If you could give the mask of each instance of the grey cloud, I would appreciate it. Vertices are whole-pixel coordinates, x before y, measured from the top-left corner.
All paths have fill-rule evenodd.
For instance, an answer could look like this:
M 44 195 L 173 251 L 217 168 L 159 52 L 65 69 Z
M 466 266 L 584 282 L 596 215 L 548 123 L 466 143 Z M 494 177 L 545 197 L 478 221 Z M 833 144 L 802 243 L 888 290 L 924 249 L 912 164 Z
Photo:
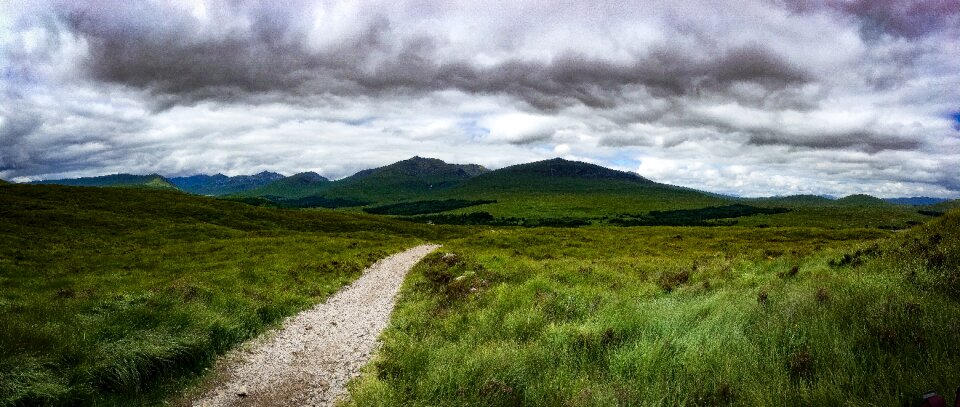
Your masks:
M 835 6 L 844 12 L 857 16 L 862 21 L 862 31 L 866 37 L 872 38 L 882 34 L 889 34 L 909 38 L 918 38 L 947 27 L 960 21 L 960 2 L 946 0 L 858 0 L 856 1 L 841 2 Z
M 22 166 L 29 162 L 30 152 L 29 146 L 24 139 L 38 129 L 42 124 L 42 119 L 38 114 L 22 110 L 0 111 L 0 116 L 5 119 L 0 127 L 0 144 L 3 148 L 0 152 L 0 171 L 8 171 Z
M 660 159 L 661 170 L 676 183 L 723 192 L 777 193 L 794 190 L 833 193 L 879 187 L 957 191 L 954 131 L 944 125 L 943 112 L 954 111 L 959 79 L 955 51 L 958 12 L 951 2 L 919 1 L 814 0 L 790 3 L 796 14 L 765 0 L 688 3 L 653 1 L 639 7 L 615 1 L 504 5 L 503 11 L 480 3 L 412 2 L 325 3 L 321 0 L 274 2 L 215 0 L 194 3 L 112 0 L 82 1 L 29 2 L 0 35 L 0 84 L 7 99 L 0 103 L 0 174 L 5 177 L 76 176 L 121 172 L 188 174 L 199 172 L 253 173 L 263 170 L 293 172 L 313 170 L 332 177 L 420 154 L 495 167 L 562 154 L 599 161 Z M 511 116 L 532 116 L 542 125 L 494 119 Z M 207 4 L 206 15 L 194 15 L 196 4 Z M 305 11 L 316 6 L 326 7 L 325 16 Z
M 944 30 L 955 30 L 960 22 L 960 2 L 949 0 L 802 0 L 800 1 L 785 1 L 783 5 L 797 12 L 808 12 L 826 9 L 853 17 L 859 22 L 861 35 L 868 40 L 876 40 L 885 35 L 914 39 L 932 34 Z
M 170 28 L 158 28 L 141 21 L 109 22 L 110 16 L 89 9 L 69 12 L 63 16 L 72 30 L 87 39 L 90 49 L 86 70 L 96 80 L 123 84 L 153 92 L 162 106 L 206 100 L 235 101 L 271 94 L 287 99 L 326 93 L 344 95 L 420 94 L 437 90 L 455 89 L 476 94 L 504 94 L 519 98 L 535 108 L 550 111 L 577 104 L 604 109 L 623 103 L 623 91 L 629 87 L 642 87 L 659 97 L 690 96 L 724 92 L 738 83 L 754 83 L 770 94 L 812 80 L 811 75 L 758 43 L 718 50 L 703 49 L 703 56 L 664 46 L 636 55 L 628 62 L 616 62 L 567 51 L 546 62 L 514 57 L 491 66 L 477 66 L 466 60 L 440 58 L 436 38 L 423 35 L 399 38 L 386 17 L 372 18 L 361 34 L 332 49 L 314 50 L 305 43 L 294 13 L 278 13 L 253 7 L 237 10 L 253 21 L 249 30 L 235 30 L 219 36 L 203 35 L 182 15 L 173 16 Z M 147 10 L 143 12 L 160 13 L 164 10 Z
M 847 133 L 816 136 L 800 136 L 770 132 L 752 132 L 748 138 L 748 144 L 760 146 L 771 145 L 776 145 L 815 149 L 855 150 L 873 154 L 883 151 L 892 150 L 915 150 L 921 147 L 922 143 L 917 140 L 891 135 L 873 133 L 866 131 L 856 131 Z

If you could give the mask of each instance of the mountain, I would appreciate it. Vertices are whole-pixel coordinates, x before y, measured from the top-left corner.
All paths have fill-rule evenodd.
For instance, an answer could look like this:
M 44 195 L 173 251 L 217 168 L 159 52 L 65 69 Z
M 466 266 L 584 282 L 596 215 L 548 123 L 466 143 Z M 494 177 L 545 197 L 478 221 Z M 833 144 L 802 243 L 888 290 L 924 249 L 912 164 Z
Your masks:
M 478 175 L 440 194 L 443 198 L 454 199 L 491 200 L 498 202 L 457 211 L 461 213 L 476 211 L 484 211 L 498 217 L 592 217 L 662 210 L 697 208 L 713 205 L 729 204 L 731 200 L 691 189 L 656 183 L 635 173 L 616 170 L 589 163 L 556 158 L 547 160 L 511 166 Z
M 103 187 L 131 187 L 157 189 L 167 189 L 176 190 L 178 188 L 165 178 L 157 174 L 143 175 L 121 174 L 108 175 L 93 177 L 86 177 L 71 179 L 45 180 L 29 182 L 32 184 L 52 184 L 72 186 Z
M 450 164 L 438 159 L 415 156 L 386 166 L 361 171 L 351 176 L 334 182 L 323 196 L 352 199 L 370 202 L 393 202 L 411 199 L 427 199 L 440 192 L 455 187 L 467 180 L 488 172 L 487 168 L 474 164 Z
M 355 174 L 339 181 L 345 184 L 351 184 L 367 179 L 389 180 L 394 181 L 400 179 L 429 179 L 441 182 L 455 182 L 480 175 L 490 171 L 484 167 L 474 164 L 449 164 L 439 159 L 414 156 L 414 157 L 381 167 L 359 171 Z
M 949 201 L 949 199 L 942 198 L 926 197 L 902 197 L 898 198 L 887 198 L 883 199 L 884 201 L 895 204 L 901 205 L 916 206 L 920 206 L 931 205 L 943 202 Z
M 253 197 L 273 197 L 289 199 L 292 198 L 300 198 L 317 194 L 323 192 L 331 186 L 332 182 L 328 179 L 314 172 L 304 172 L 277 180 L 257 188 L 241 192 L 237 195 Z
M 630 188 L 640 185 L 657 185 L 657 184 L 635 173 L 615 170 L 589 163 L 555 158 L 547 160 L 510 166 L 483 174 L 477 176 L 456 189 L 458 191 L 522 191 L 526 192 L 539 191 L 573 191 L 582 192 L 612 189 Z
M 10 184 L 10 182 L 0 179 L 0 185 L 6 185 Z
M 170 182 L 186 192 L 201 195 L 225 195 L 237 193 L 258 188 L 284 178 L 284 175 L 272 172 L 264 171 L 254 175 L 244 175 L 229 177 L 222 174 L 210 175 L 196 175 L 184 177 L 178 177 L 170 178 Z

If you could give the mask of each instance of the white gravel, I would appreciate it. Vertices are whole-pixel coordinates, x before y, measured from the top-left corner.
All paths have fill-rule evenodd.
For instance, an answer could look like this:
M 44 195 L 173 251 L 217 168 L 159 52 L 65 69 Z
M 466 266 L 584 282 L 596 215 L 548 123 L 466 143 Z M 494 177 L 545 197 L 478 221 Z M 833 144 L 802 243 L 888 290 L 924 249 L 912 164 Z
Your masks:
M 220 368 L 220 382 L 192 403 L 196 406 L 330 406 L 344 393 L 346 382 L 359 374 L 360 368 L 369 361 L 378 344 L 378 336 L 387 325 L 393 308 L 396 294 L 407 272 L 426 255 L 439 247 L 438 245 L 421 245 L 383 259 L 366 269 L 361 277 L 329 298 L 326 302 L 286 320 L 279 330 L 256 339 L 228 355 Z

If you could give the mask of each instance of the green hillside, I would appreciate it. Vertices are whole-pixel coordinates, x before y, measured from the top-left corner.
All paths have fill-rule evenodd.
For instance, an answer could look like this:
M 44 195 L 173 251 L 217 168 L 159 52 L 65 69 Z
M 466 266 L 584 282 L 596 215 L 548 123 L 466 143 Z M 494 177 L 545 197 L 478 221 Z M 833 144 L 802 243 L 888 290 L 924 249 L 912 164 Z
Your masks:
M 440 240 L 450 231 L 368 215 L 269 209 L 169 191 L 141 189 L 87 188 L 52 185 L 10 185 L 0 188 L 0 350 L 0 405 L 153 405 L 203 372 L 220 353 L 276 324 L 282 318 L 316 304 L 353 279 L 371 262 L 427 239 Z
M 897 234 L 871 229 L 649 227 L 558 229 L 494 229 L 445 243 L 442 251 L 426 258 L 407 279 L 378 357 L 350 387 L 353 406 L 495 405 L 584 406 L 702 405 L 885 405 L 917 405 L 916 397 L 931 389 L 951 396 L 960 379 L 960 230 L 960 212 L 954 212 L 928 225 Z
M 930 219 L 912 207 L 896 205 L 865 195 L 855 195 L 839 199 L 808 195 L 761 198 L 734 198 L 651 181 L 637 174 L 559 158 L 517 165 L 489 171 L 480 166 L 448 164 L 436 159 L 416 157 L 383 167 L 363 171 L 339 181 L 329 181 L 315 173 L 302 173 L 276 181 L 268 185 L 229 198 L 257 205 L 309 208 L 344 208 L 349 211 L 366 211 L 372 213 L 416 217 L 410 219 L 426 223 L 467 224 L 580 226 L 590 224 L 661 224 L 660 216 L 672 216 L 674 220 L 681 218 L 693 225 L 702 224 L 701 218 L 723 207 L 739 204 L 769 209 L 738 208 L 732 211 L 743 215 L 712 222 L 717 225 L 734 223 L 749 226 L 807 226 L 827 228 L 870 228 L 903 229 Z M 691 210 L 702 210 L 697 213 L 649 213 Z
M 6 185 L 10 184 L 9 182 L 4 180 L 0 179 L 0 185 Z
M 326 197 L 344 198 L 377 203 L 397 202 L 414 199 L 427 199 L 456 186 L 469 179 L 489 171 L 485 167 L 473 164 L 449 164 L 437 159 L 414 157 L 387 166 L 361 171 L 351 176 L 334 182 L 330 189 L 321 194 Z
M 238 196 L 257 197 L 271 197 L 287 199 L 296 198 L 301 198 L 313 195 L 318 195 L 330 188 L 333 184 L 330 180 L 314 172 L 303 172 L 274 181 L 266 185 L 237 194 Z
M 87 177 L 72 179 L 47 180 L 30 182 L 30 184 L 50 184 L 70 186 L 103 187 L 128 187 L 154 189 L 162 189 L 175 190 L 179 189 L 165 178 L 157 174 L 143 175 L 121 174 L 108 175 L 93 177 Z
M 835 200 L 835 204 L 839 206 L 887 206 L 896 205 L 882 199 L 868 195 L 862 194 L 857 194 L 851 195 Z
M 556 158 L 549 160 L 506 167 L 473 178 L 441 194 L 445 198 L 497 200 L 496 203 L 473 207 L 458 212 L 463 213 L 483 211 L 498 217 L 535 217 L 548 218 L 571 217 L 595 217 L 660 210 L 695 208 L 729 203 L 729 200 L 697 191 L 653 182 L 633 173 L 614 170 L 592 164 Z

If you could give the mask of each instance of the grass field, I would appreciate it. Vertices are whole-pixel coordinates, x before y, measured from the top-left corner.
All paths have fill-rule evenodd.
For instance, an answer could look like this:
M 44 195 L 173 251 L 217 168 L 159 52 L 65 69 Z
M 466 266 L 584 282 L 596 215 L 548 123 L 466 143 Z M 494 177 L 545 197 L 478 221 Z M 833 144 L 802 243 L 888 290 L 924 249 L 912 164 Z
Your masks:
M 282 318 L 317 303 L 358 276 L 359 272 L 373 261 L 427 239 L 442 239 L 444 229 L 361 215 L 313 211 L 288 211 L 268 209 L 171 192 L 127 189 L 13 185 L 0 187 L 0 350 L 0 405 L 112 405 L 155 404 L 198 377 L 221 352 L 259 333 Z
M 379 356 L 351 386 L 352 405 L 574 405 L 899 405 L 932 388 L 947 393 L 960 379 L 960 211 L 938 218 L 918 214 L 914 208 L 891 206 L 792 207 L 790 212 L 739 217 L 735 227 L 617 227 L 602 223 L 578 228 L 458 227 L 410 223 L 384 216 L 328 210 L 283 210 L 160 190 L 39 185 L 0 185 L 0 405 L 163 405 L 198 383 L 219 355 L 295 313 L 324 300 L 376 259 L 428 240 L 445 246 L 422 262 L 407 279 Z M 568 196 L 560 194 L 469 206 L 452 212 L 502 205 L 509 212 L 560 216 L 581 205 L 585 214 L 597 214 L 595 205 L 612 205 L 616 197 L 589 193 Z M 433 201 L 387 208 L 417 214 L 425 208 L 462 206 L 466 202 Z M 542 207 L 518 207 L 522 202 L 544 202 Z M 637 209 L 652 197 L 638 197 Z M 709 202 L 667 204 L 701 206 Z
M 493 230 L 447 243 L 442 250 L 455 256 L 433 255 L 417 267 L 406 283 L 380 355 L 351 386 L 354 406 L 508 405 L 583 406 L 642 405 L 907 405 L 929 388 L 948 394 L 960 383 L 960 215 L 957 211 L 933 224 L 897 234 L 871 229 L 767 228 L 610 228 Z

